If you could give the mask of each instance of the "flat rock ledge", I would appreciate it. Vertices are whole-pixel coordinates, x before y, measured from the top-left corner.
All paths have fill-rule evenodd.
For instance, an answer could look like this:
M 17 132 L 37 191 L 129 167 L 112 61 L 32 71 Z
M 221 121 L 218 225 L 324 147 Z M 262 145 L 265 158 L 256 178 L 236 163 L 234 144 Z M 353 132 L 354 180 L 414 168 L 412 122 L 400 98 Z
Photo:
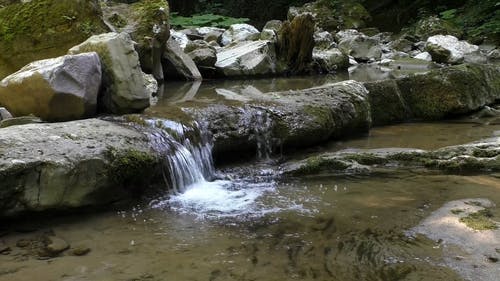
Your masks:
M 0 217 L 14 216 L 27 212 L 53 210 L 61 210 L 80 207 L 104 205 L 124 199 L 133 198 L 133 194 L 140 192 L 155 178 L 155 167 L 159 166 L 158 153 L 153 149 L 147 135 L 124 125 L 97 119 L 89 119 L 77 121 L 58 123 L 32 124 L 4 128 L 0 130 Z
M 285 175 L 297 176 L 323 173 L 346 174 L 366 174 L 386 171 L 398 168 L 418 168 L 441 171 L 460 174 L 467 173 L 487 173 L 500 171 L 500 137 L 496 137 L 468 144 L 446 147 L 432 151 L 428 151 L 416 149 L 391 148 L 383 149 L 353 149 L 345 150 L 333 153 L 327 153 L 321 154 L 298 161 L 286 163 L 282 166 L 282 173 Z

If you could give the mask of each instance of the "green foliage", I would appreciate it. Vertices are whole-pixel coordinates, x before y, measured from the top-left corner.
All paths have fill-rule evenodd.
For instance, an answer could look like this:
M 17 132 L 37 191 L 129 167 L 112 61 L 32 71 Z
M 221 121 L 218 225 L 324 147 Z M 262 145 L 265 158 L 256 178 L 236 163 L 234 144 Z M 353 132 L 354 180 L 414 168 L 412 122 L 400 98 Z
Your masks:
M 455 18 L 456 16 L 457 9 L 450 9 L 445 11 L 444 11 L 440 13 L 441 18 L 445 20 L 450 20 Z
M 461 222 L 465 224 L 469 227 L 475 230 L 493 230 L 498 229 L 498 225 L 491 219 L 493 216 L 492 212 L 488 209 L 484 209 L 477 212 L 469 214 L 469 215 L 460 219 L 460 223 Z
M 248 22 L 250 20 L 247 18 L 236 18 L 214 14 L 197 14 L 190 17 L 179 16 L 177 13 L 171 13 L 170 24 L 174 27 L 180 28 L 197 27 L 210 26 L 214 27 L 227 28 L 233 24 L 244 23 Z

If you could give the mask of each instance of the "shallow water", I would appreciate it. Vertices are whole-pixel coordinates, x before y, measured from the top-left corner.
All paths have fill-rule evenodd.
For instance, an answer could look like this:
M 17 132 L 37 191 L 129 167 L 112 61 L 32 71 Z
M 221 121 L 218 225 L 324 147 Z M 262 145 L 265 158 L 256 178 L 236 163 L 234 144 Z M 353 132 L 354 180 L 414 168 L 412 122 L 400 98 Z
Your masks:
M 0 226 L 0 250 L 3 242 L 13 250 L 8 254 L 0 254 L 0 281 L 48 280 L 90 280 L 95 281 L 118 280 L 263 280 L 343 280 L 463 280 L 446 266 L 440 243 L 421 236 L 409 237 L 405 233 L 433 211 L 452 200 L 474 197 L 485 197 L 500 205 L 500 179 L 494 176 L 452 176 L 404 170 L 377 176 L 339 176 L 327 175 L 283 179 L 278 176 L 278 164 L 264 156 L 265 161 L 224 168 L 216 172 L 208 171 L 216 180 L 204 180 L 201 172 L 194 184 L 186 187 L 184 192 L 148 200 L 132 208 L 92 215 L 77 215 L 56 219 Z M 496 119 L 465 119 L 446 122 L 402 124 L 371 129 L 368 136 L 332 142 L 285 158 L 303 158 L 313 153 L 353 148 L 360 149 L 396 147 L 430 149 L 465 143 L 497 135 L 500 129 Z M 169 91 L 150 112 L 168 111 L 176 103 L 190 101 L 206 103 L 231 100 L 243 102 L 254 93 L 302 89 L 347 79 L 347 75 L 289 78 L 180 84 L 169 84 Z M 84 256 L 73 256 L 70 249 L 60 257 L 47 259 L 39 256 L 37 242 L 44 233 L 54 234 L 70 243 L 72 248 L 82 246 L 91 248 L 91 252 Z M 31 246 L 23 248 L 15 246 L 20 239 L 31 239 Z
M 270 162 L 227 168 L 218 172 L 218 180 L 211 182 L 198 182 L 184 193 L 148 201 L 134 208 L 101 214 L 69 217 L 24 225 L 11 225 L 0 239 L 13 249 L 9 255 L 0 255 L 0 280 L 180 280 L 463 280 L 454 272 L 445 266 L 440 244 L 420 236 L 410 238 L 404 233 L 446 202 L 457 199 L 481 197 L 487 198 L 500 205 L 500 179 L 493 176 L 458 176 L 423 173 L 416 171 L 398 171 L 382 176 L 342 177 L 327 175 L 285 179 L 276 178 L 276 165 Z M 367 137 L 332 143 L 318 149 L 323 151 L 347 148 L 412 147 L 429 149 L 467 142 L 495 135 L 499 125 L 488 125 L 486 120 L 470 122 L 404 124 L 374 129 Z M 16 241 L 23 238 L 35 240 L 45 232 L 53 233 L 69 242 L 73 248 L 81 245 L 91 248 L 91 252 L 83 257 L 72 256 L 69 249 L 61 258 L 39 259 L 36 250 L 16 247 Z

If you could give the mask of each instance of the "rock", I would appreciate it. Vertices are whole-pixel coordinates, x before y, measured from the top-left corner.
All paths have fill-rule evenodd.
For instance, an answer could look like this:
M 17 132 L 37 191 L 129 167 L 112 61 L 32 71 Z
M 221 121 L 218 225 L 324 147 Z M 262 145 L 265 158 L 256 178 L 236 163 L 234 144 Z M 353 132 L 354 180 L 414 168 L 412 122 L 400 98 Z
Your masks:
M 351 40 L 359 36 L 365 36 L 365 35 L 357 30 L 353 29 L 344 29 L 346 30 L 341 30 L 336 33 L 335 34 L 335 38 L 337 41 L 338 42 L 346 40 Z
M 219 41 L 220 42 L 222 34 L 222 33 L 215 32 L 211 32 L 211 33 L 206 34 L 203 39 L 205 41 L 209 43 L 214 42 L 215 42 L 217 45 Z
M 8 5 L 0 10 L 0 79 L 18 70 L 25 65 L 34 61 L 61 56 L 65 54 L 69 48 L 85 40 L 91 35 L 105 32 L 109 30 L 102 20 L 100 6 L 97 0 L 82 1 L 74 0 L 40 0 Z
M 221 74 L 228 77 L 237 76 L 265 75 L 281 73 L 283 68 L 279 64 L 277 60 L 274 45 L 269 41 L 258 40 L 260 41 L 253 41 L 241 42 L 221 49 L 217 54 L 217 61 L 215 66 Z
M 389 43 L 390 48 L 394 49 L 394 50 L 403 52 L 407 53 L 411 51 L 413 47 L 413 43 L 407 39 L 401 38 Z
M 45 249 L 46 253 L 50 256 L 53 257 L 57 256 L 68 249 L 69 249 L 70 245 L 64 240 L 55 236 L 49 236 L 45 237 L 45 245 L 46 243 Z
M 171 39 L 174 40 L 181 49 L 184 50 L 184 49 L 190 41 L 186 35 L 186 34 L 180 32 L 174 31 L 176 30 L 172 30 L 170 31 L 171 35 Z
M 195 29 L 198 34 L 203 37 L 204 37 L 210 34 L 219 34 L 220 37 L 226 30 L 221 28 L 213 27 L 199 27 Z
M 148 107 L 149 107 L 149 96 L 145 87 L 145 84 L 140 66 L 138 55 L 134 48 L 134 43 L 128 34 L 124 33 L 112 33 L 114 32 L 92 36 L 84 42 L 68 50 L 70 54 L 75 54 L 87 52 L 97 52 L 102 61 L 103 81 L 103 87 L 100 107 L 102 107 L 104 111 L 119 114 L 139 112 Z
M 487 57 L 489 61 L 494 62 L 499 62 L 500 60 L 500 49 L 494 49 L 489 52 L 488 51 Z
M 96 114 L 98 92 L 101 84 L 101 63 L 96 53 L 84 53 L 77 55 L 70 55 L 33 62 L 27 65 L 17 72 L 7 77 L 0 82 L 0 105 L 5 106 L 14 116 L 20 116 L 33 114 L 45 120 L 52 121 L 65 121 L 91 117 Z
M 492 103 L 497 99 L 500 92 L 500 85 L 495 81 L 500 74 L 500 67 L 493 65 L 464 64 L 429 71 L 425 73 L 415 74 L 389 81 L 380 81 L 365 83 L 370 93 L 373 123 L 379 125 L 400 121 L 405 121 L 411 119 L 437 120 L 452 115 L 464 114 L 472 112 L 488 104 Z
M 340 41 L 338 45 L 340 50 L 345 54 L 354 57 L 358 61 L 366 62 L 372 59 L 379 60 L 382 55 L 382 49 L 377 40 L 367 36 L 363 35 L 358 35 L 354 36 L 350 36 Z
M 497 137 L 463 145 L 445 147 L 433 151 L 429 151 L 414 149 L 392 148 L 382 149 L 349 149 L 332 153 L 325 153 L 296 162 L 296 161 L 284 164 L 282 170 L 285 174 L 292 175 L 309 175 L 324 172 L 346 174 L 374 172 L 383 172 L 392 173 L 395 168 L 403 168 L 424 167 L 430 170 L 439 170 L 449 173 L 484 173 L 489 174 L 500 170 L 500 153 L 498 149 L 500 142 L 500 138 Z M 354 169 L 361 167 L 363 169 Z
M 39 118 L 34 116 L 23 116 L 21 117 L 16 117 L 7 119 L 0 121 L 0 128 L 6 128 L 6 127 L 22 125 L 29 124 L 40 123 L 44 122 Z
M 384 59 L 395 60 L 399 59 L 408 58 L 409 56 L 409 54 L 403 52 L 395 51 L 390 51 L 392 52 L 384 53 L 382 54 L 381 59 L 384 60 Z
M 147 91 L 149 97 L 151 98 L 157 95 L 159 88 L 157 80 L 155 79 L 153 75 L 143 73 L 143 78 L 145 82 L 145 87 Z
M 11 250 L 11 248 L 5 244 L 5 242 L 0 240 L 0 254 L 8 254 Z
M 297 16 L 307 14 L 311 14 L 313 16 L 318 28 L 331 32 L 335 32 L 341 29 L 356 29 L 365 27 L 370 18 L 371 18 L 368 12 L 359 2 L 351 1 L 344 1 L 340 4 L 329 1 L 324 1 L 321 0 L 306 4 L 301 7 L 290 7 L 288 13 L 288 20 L 292 20 Z
M 271 20 L 267 22 L 266 23 L 263 28 L 263 29 L 267 29 L 272 30 L 276 32 L 278 32 L 281 28 L 283 24 L 283 21 L 279 20 Z
M 191 57 L 184 52 L 175 40 L 171 39 L 167 41 L 167 46 L 163 57 L 164 63 L 163 61 L 164 72 L 166 76 L 166 79 L 171 80 L 179 79 L 186 80 L 201 80 L 202 78 L 201 74 L 195 63 L 191 58 Z
M 313 53 L 313 59 L 314 63 L 318 66 L 321 73 L 329 73 L 338 70 L 346 70 L 349 66 L 349 60 L 348 56 L 344 55 L 339 49 L 335 48 L 324 50 L 314 48 Z
M 269 138 L 275 146 L 287 148 L 294 147 L 303 147 L 316 144 L 341 135 L 367 131 L 371 123 L 370 112 L 366 90 L 360 83 L 353 81 L 342 82 L 304 90 L 279 92 L 260 94 L 256 90 L 251 95 L 244 95 L 247 99 L 243 105 L 235 105 L 234 101 L 227 104 L 207 104 L 203 106 L 194 106 L 190 104 L 180 105 L 184 111 L 196 119 L 205 120 L 214 138 L 214 156 L 221 158 L 226 158 L 234 152 L 243 153 L 247 151 L 255 151 L 257 146 L 254 130 L 257 120 L 269 118 L 267 130 L 270 134 Z
M 12 114 L 5 108 L 4 107 L 0 107 L 0 121 L 3 120 L 13 118 Z
M 500 110 L 493 108 L 492 108 L 488 106 L 484 106 L 481 110 L 473 115 L 473 118 L 477 119 L 478 118 L 487 118 L 496 117 L 500 117 Z
M 423 53 L 419 53 L 419 54 L 414 56 L 415 59 L 418 59 L 426 61 L 432 61 L 432 56 L 427 52 L 421 52 Z
M 258 38 L 260 32 L 254 27 L 248 24 L 233 24 L 222 34 L 221 43 L 223 47 L 229 44 L 234 42 L 238 42 L 248 40 L 252 40 Z
M 455 27 L 448 21 L 443 20 L 436 16 L 429 16 L 431 17 L 424 18 L 418 21 L 413 28 L 413 30 L 411 33 L 421 40 L 426 40 L 430 37 L 436 35 L 451 35 L 456 37 L 460 37 L 462 35 L 462 31 L 458 28 Z
M 77 256 L 84 256 L 91 252 L 91 249 L 88 247 L 83 246 L 79 246 L 73 249 L 72 250 L 72 255 Z
M 196 40 L 188 43 L 184 51 L 191 57 L 195 64 L 199 67 L 213 67 L 217 60 L 217 53 L 214 47 L 210 46 L 206 41 L 200 40 Z
M 291 72 L 296 74 L 306 72 L 309 70 L 310 64 L 312 61 L 312 53 L 314 46 L 314 32 L 315 24 L 312 15 L 308 14 L 302 14 L 293 18 L 292 22 L 285 21 L 278 33 L 277 52 L 279 59 L 285 63 Z
M 64 210 L 89 206 L 102 206 L 128 198 L 145 190 L 152 181 L 161 182 L 155 169 L 159 163 L 159 159 L 145 133 L 124 125 L 96 119 L 83 120 L 59 123 L 31 124 L 0 129 L 0 217 L 13 216 L 28 212 Z
M 434 61 L 439 62 L 443 62 L 447 63 L 456 64 L 463 62 L 466 55 L 471 55 L 479 53 L 479 47 L 475 45 L 470 44 L 465 41 L 459 41 L 456 37 L 449 35 L 436 35 L 428 38 L 426 48 L 433 58 Z M 449 52 L 449 56 L 446 56 L 447 52 Z
M 267 40 L 272 42 L 275 43 L 277 42 L 277 35 L 276 31 L 275 31 L 271 29 L 263 29 L 260 35 L 259 39 L 262 40 Z
M 32 243 L 32 241 L 27 239 L 21 239 L 16 242 L 16 246 L 20 248 L 25 248 L 31 245 Z
M 316 32 L 314 33 L 314 37 L 315 49 L 328 49 L 337 47 L 333 36 L 330 32 L 324 31 L 320 31 L 322 32 Z

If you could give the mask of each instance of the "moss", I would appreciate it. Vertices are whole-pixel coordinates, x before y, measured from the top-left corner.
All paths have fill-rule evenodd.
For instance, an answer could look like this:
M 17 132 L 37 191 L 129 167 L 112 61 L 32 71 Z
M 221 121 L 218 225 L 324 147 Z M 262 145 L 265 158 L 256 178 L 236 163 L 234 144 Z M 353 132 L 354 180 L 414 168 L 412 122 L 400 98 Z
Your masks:
M 143 126 L 147 126 L 147 122 L 146 121 L 141 115 L 135 114 L 124 115 L 125 120 L 128 122 L 134 123 Z
M 294 175 L 306 175 L 315 174 L 319 173 L 323 171 L 339 171 L 347 169 L 349 166 L 349 164 L 343 161 L 337 159 L 331 158 L 316 157 L 312 157 L 307 159 L 305 164 L 303 164 L 298 170 L 294 171 Z
M 101 33 L 108 30 L 101 19 L 101 12 L 97 1 L 51 0 L 34 0 L 26 3 L 13 4 L 0 9 L 0 61 L 4 61 L 0 68 L 8 67 L 14 71 L 32 61 L 45 58 L 54 57 L 65 54 L 70 47 L 84 41 L 90 33 Z
M 144 0 L 132 4 L 133 13 L 133 17 L 139 24 L 136 32 L 134 33 L 143 35 L 146 34 L 151 34 L 152 37 L 153 26 L 158 23 L 159 10 L 163 9 L 166 11 L 165 14 L 169 15 L 169 6 L 167 1 L 163 0 Z M 147 40 L 147 38 L 134 38 L 140 44 L 148 44 L 143 40 Z
M 497 223 L 492 220 L 493 214 L 492 216 L 491 210 L 487 209 L 484 209 L 477 212 L 469 214 L 469 215 L 460 219 L 460 221 L 469 227 L 475 230 L 494 230 L 498 229 L 498 227 Z
M 148 184 L 154 174 L 155 168 L 158 162 L 158 160 L 150 153 L 133 149 L 119 150 L 115 148 L 109 148 L 107 152 L 107 157 L 110 163 L 109 167 L 107 171 L 108 179 L 118 186 L 137 188 Z
M 125 18 L 120 15 L 116 13 L 113 14 L 113 15 L 108 18 L 108 19 L 112 25 L 118 28 L 122 28 L 126 26 L 127 25 L 127 21 Z
M 358 154 L 354 154 L 343 157 L 347 160 L 351 160 L 363 165 L 378 165 L 385 164 L 389 161 L 388 160 L 384 158 L 371 153 L 362 153 Z
M 464 210 L 460 209 L 452 209 L 450 212 L 455 215 L 457 215 L 464 212 Z
M 484 158 L 490 158 L 498 156 L 500 153 L 500 151 L 495 149 L 490 150 L 486 149 L 475 148 L 473 151 L 472 155 L 475 157 Z

